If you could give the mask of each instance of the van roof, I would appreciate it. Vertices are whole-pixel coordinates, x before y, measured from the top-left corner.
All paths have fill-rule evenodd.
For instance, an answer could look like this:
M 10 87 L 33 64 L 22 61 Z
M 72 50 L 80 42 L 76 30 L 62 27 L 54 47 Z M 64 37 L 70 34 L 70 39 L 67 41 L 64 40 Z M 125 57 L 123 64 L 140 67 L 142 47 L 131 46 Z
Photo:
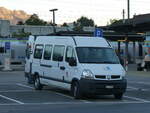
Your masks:
M 105 39 L 101 37 L 95 37 L 79 36 L 38 36 L 35 43 L 40 44 L 49 44 L 64 45 L 70 45 L 80 47 L 110 47 L 110 46 L 106 40 L 107 39 Z

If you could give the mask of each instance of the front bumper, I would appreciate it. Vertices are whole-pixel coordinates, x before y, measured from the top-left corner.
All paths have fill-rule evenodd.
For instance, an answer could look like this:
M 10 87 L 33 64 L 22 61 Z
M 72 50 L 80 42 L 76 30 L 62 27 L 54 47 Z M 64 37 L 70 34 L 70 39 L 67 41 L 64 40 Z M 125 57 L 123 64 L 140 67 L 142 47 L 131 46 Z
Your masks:
M 88 94 L 103 95 L 110 95 L 114 94 L 123 93 L 126 91 L 127 84 L 127 80 L 126 79 L 120 80 L 113 80 L 107 81 L 109 80 L 105 81 L 107 80 L 97 80 L 85 79 L 81 78 L 83 79 L 79 80 L 80 89 L 83 94 Z

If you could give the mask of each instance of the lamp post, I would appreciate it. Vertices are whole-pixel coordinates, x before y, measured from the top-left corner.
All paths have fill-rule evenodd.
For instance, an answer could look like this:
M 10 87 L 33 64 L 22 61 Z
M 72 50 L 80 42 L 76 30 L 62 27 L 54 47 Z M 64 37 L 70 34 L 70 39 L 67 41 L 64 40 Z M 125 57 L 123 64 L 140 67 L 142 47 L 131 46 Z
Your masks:
M 55 26 L 55 11 L 59 10 L 57 9 L 50 9 L 52 10 L 48 10 L 53 13 L 53 26 Z
M 130 19 L 130 0 L 127 0 L 127 4 L 128 14 L 128 19 Z

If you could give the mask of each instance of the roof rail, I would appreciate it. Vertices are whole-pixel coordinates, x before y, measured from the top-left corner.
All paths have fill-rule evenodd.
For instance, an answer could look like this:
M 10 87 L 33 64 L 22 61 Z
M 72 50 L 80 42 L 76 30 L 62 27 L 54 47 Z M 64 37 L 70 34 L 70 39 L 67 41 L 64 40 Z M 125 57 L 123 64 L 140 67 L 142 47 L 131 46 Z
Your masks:
M 69 31 L 61 31 L 59 32 L 53 33 L 51 34 L 46 35 L 48 36 L 93 36 L 93 33 L 91 32 L 83 32 Z

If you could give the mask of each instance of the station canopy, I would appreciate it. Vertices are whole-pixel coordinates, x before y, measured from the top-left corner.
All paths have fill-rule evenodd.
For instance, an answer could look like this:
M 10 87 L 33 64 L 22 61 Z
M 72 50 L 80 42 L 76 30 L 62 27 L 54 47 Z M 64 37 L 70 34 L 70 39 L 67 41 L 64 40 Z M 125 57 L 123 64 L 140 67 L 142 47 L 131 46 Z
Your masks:
M 115 22 L 109 26 L 108 27 L 109 30 L 112 30 L 120 34 L 127 34 L 129 35 L 129 39 L 130 39 L 134 40 L 134 38 L 136 42 L 136 40 L 140 41 L 144 40 L 144 37 L 145 33 L 150 31 L 150 14 L 143 14 L 141 15 L 135 15 L 133 18 L 129 19 L 122 20 L 124 19 L 122 19 Z M 131 39 L 130 37 L 131 34 Z

